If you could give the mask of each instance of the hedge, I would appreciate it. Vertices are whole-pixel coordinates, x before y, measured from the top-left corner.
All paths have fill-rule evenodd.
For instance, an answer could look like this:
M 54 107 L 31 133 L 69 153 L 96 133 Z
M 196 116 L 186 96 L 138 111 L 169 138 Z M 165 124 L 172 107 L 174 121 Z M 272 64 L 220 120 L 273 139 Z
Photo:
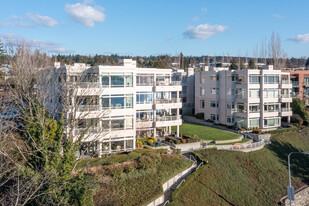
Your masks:
M 290 128 L 279 129 L 267 132 L 271 134 L 276 134 L 288 132 L 296 131 L 299 129 L 296 127 L 288 127 Z

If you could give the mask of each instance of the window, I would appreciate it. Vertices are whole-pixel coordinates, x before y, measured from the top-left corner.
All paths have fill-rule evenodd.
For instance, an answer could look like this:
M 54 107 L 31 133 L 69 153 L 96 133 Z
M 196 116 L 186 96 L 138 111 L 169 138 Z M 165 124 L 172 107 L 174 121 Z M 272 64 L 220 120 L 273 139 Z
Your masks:
M 139 121 L 152 121 L 153 119 L 153 111 L 151 110 L 140 110 L 142 111 L 137 111 L 136 114 L 136 120 Z
M 204 108 L 205 107 L 205 103 L 204 100 L 201 100 L 200 103 L 200 108 Z
M 182 92 L 183 94 L 187 94 L 187 86 L 183 86 L 182 88 Z
M 264 126 L 266 127 L 279 126 L 280 122 L 279 118 L 270 118 L 268 119 L 264 119 Z
M 219 74 L 216 75 L 216 80 L 219 81 Z
M 250 89 L 249 92 L 249 98 L 258 99 L 260 98 L 260 90 L 258 89 Z
M 205 94 L 205 89 L 201 87 L 200 90 L 200 96 L 204 96 Z
M 218 88 L 210 88 L 210 93 L 213 94 L 219 94 L 219 92 Z
M 250 126 L 250 128 L 255 127 L 259 127 L 259 119 L 251 119 L 249 120 Z
M 264 78 L 264 84 L 279 84 L 279 75 L 265 75 Z
M 205 83 L 205 76 L 202 72 L 200 78 L 200 83 L 203 84 Z
M 216 81 L 216 75 L 211 75 L 210 78 L 211 81 Z
M 210 120 L 211 119 L 212 121 L 216 121 L 216 115 L 215 114 L 211 114 Z
M 258 75 L 251 75 L 250 74 L 249 79 L 250 84 L 260 84 L 260 76 Z
M 136 85 L 139 86 L 153 86 L 154 84 L 154 76 L 149 74 L 137 74 L 136 77 Z
M 102 129 L 105 131 L 110 131 L 125 130 L 129 130 L 133 129 L 133 116 L 129 115 L 130 116 L 118 116 L 107 118 L 103 120 L 102 121 Z
M 279 90 L 277 89 L 264 89 L 264 98 L 279 98 Z
M 237 111 L 243 113 L 247 112 L 246 111 L 246 109 L 245 104 L 241 103 L 238 103 L 237 106 Z
M 232 95 L 232 89 L 231 88 L 227 88 L 227 95 Z
M 277 104 L 273 103 L 268 104 L 264 105 L 264 111 L 267 112 L 279 112 L 279 104 L 275 103 Z
M 245 90 L 241 89 L 236 89 L 236 98 L 245 98 Z
M 227 105 L 227 109 L 231 109 L 231 105 L 228 101 Z
M 102 78 L 102 86 L 105 87 L 133 87 L 133 73 L 103 73 Z
M 212 107 L 218 107 L 218 102 L 212 101 L 210 103 L 211 108 Z
M 108 73 L 104 73 L 102 77 L 102 85 L 106 87 L 109 87 L 110 84 L 109 81 L 110 83 L 109 78 L 109 74 Z
M 227 116 L 227 123 L 231 123 L 231 116 Z
M 153 93 L 151 92 L 137 92 L 136 95 L 136 104 L 153 104 Z
M 129 108 L 133 108 L 133 94 L 125 94 L 127 95 L 121 94 L 117 94 L 113 95 L 104 95 L 102 99 L 102 107 L 106 109 L 120 109 Z
M 249 108 L 249 112 L 252 113 L 259 113 L 260 111 L 260 105 L 250 105 Z

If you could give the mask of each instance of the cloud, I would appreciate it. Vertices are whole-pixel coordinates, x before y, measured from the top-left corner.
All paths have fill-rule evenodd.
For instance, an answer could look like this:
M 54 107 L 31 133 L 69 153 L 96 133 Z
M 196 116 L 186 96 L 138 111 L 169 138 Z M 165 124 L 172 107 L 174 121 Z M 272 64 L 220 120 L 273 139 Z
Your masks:
M 58 22 L 52 18 L 48 16 L 42 16 L 38 14 L 28 13 L 27 16 L 30 20 L 34 22 L 36 25 L 49 27 L 53 27 L 59 24 L 58 23 Z
M 86 4 L 90 2 L 89 1 L 85 1 L 82 3 L 70 4 L 66 4 L 65 9 L 66 13 L 69 15 L 71 19 L 85 26 L 89 27 L 93 27 L 95 23 L 102 22 L 105 20 L 105 14 L 101 11 L 103 11 L 103 8 L 98 6 L 91 6 Z
M 288 38 L 289 41 L 293 41 L 299 43 L 309 43 L 309 33 L 306 34 L 293 36 L 293 37 Z
M 284 16 L 277 14 L 273 14 L 272 16 L 277 19 L 281 19 L 285 17 Z
M 21 43 L 25 43 L 25 44 L 30 46 L 33 48 L 39 49 L 47 52 L 48 53 L 75 53 L 73 52 L 75 51 L 62 48 L 60 44 L 56 42 L 46 41 L 37 40 L 33 39 L 27 39 L 15 34 L 0 34 L 0 39 L 3 39 L 6 45 L 7 44 L 13 46 L 17 46 L 21 44 Z
M 213 35 L 218 34 L 216 33 L 221 33 L 226 31 L 228 27 L 226 26 L 218 25 L 202 24 L 195 27 L 193 26 L 188 26 L 187 30 L 182 34 L 187 38 L 192 39 L 206 39 Z

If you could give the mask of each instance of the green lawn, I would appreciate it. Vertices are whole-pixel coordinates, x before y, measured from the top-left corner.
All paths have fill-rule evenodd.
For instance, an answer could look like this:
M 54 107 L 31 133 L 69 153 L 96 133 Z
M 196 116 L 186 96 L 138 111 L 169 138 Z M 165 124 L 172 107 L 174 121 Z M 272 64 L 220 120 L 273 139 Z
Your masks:
M 98 158 L 86 160 L 82 161 L 78 166 L 79 169 L 86 169 L 88 175 L 92 176 L 97 182 L 98 186 L 93 198 L 94 202 L 94 205 L 107 205 L 120 206 L 124 205 L 128 206 L 143 205 L 163 193 L 162 184 L 183 170 L 191 166 L 192 162 L 179 155 L 163 153 L 157 150 L 141 149 L 132 152 L 128 154 L 123 154 L 110 157 Z
M 183 123 L 180 127 L 180 133 L 184 135 L 188 135 L 192 136 L 197 135 L 200 139 L 207 140 L 227 140 L 234 139 L 240 137 L 237 134 L 214 128 L 206 126 L 199 125 L 190 123 Z M 172 129 L 175 133 L 176 131 L 176 127 L 172 127 Z
M 203 150 L 196 152 L 199 156 L 208 161 L 208 163 L 195 173 L 188 178 L 185 183 L 176 190 L 173 194 L 173 201 L 171 205 L 177 206 L 196 205 L 250 205 L 254 206 L 265 205 L 277 205 L 278 201 L 287 193 L 286 188 L 288 184 L 287 155 L 293 151 L 309 151 L 309 127 L 300 132 L 296 132 L 284 133 L 273 135 L 271 139 L 272 143 L 266 146 L 261 150 L 253 152 L 247 153 L 231 151 Z M 309 157 L 305 155 L 294 154 L 291 161 L 292 183 L 295 189 L 302 187 L 309 182 Z

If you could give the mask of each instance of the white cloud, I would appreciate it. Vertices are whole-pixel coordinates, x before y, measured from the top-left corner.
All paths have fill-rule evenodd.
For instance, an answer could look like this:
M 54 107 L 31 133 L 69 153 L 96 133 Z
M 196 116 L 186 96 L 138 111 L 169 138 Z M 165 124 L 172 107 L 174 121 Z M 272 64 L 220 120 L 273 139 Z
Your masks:
M 188 26 L 187 30 L 182 34 L 187 38 L 192 39 L 206 39 L 213 35 L 218 34 L 216 33 L 221 33 L 226 31 L 228 27 L 226 26 L 218 25 L 202 24 L 195 27 L 196 26 Z
M 75 53 L 73 52 L 75 51 L 66 49 L 59 47 L 62 46 L 58 43 L 57 42 L 45 41 L 30 39 L 22 38 L 24 37 L 14 34 L 0 34 L 0 39 L 7 44 L 13 46 L 17 46 L 22 43 L 24 43 L 27 45 L 28 45 L 33 48 L 39 49 L 45 51 L 49 53 Z
M 49 27 L 53 27 L 59 24 L 58 23 L 58 22 L 52 18 L 48 16 L 42 16 L 38 14 L 29 13 L 28 12 L 27 17 L 37 25 Z
M 208 10 L 207 8 L 201 8 L 201 11 L 206 13 Z
M 95 23 L 102 22 L 105 20 L 105 14 L 101 11 L 103 11 L 103 8 L 98 6 L 91 6 L 86 4 L 90 2 L 88 1 L 83 2 L 85 3 L 68 4 L 65 6 L 65 10 L 68 15 L 69 15 L 71 19 L 85 26 L 89 27 L 93 27 Z
M 272 16 L 277 19 L 281 19 L 285 17 L 284 16 L 277 14 L 273 14 Z
M 293 36 L 293 37 L 288 38 L 288 40 L 293 41 L 299 43 L 309 43 L 309 33 L 306 34 Z

